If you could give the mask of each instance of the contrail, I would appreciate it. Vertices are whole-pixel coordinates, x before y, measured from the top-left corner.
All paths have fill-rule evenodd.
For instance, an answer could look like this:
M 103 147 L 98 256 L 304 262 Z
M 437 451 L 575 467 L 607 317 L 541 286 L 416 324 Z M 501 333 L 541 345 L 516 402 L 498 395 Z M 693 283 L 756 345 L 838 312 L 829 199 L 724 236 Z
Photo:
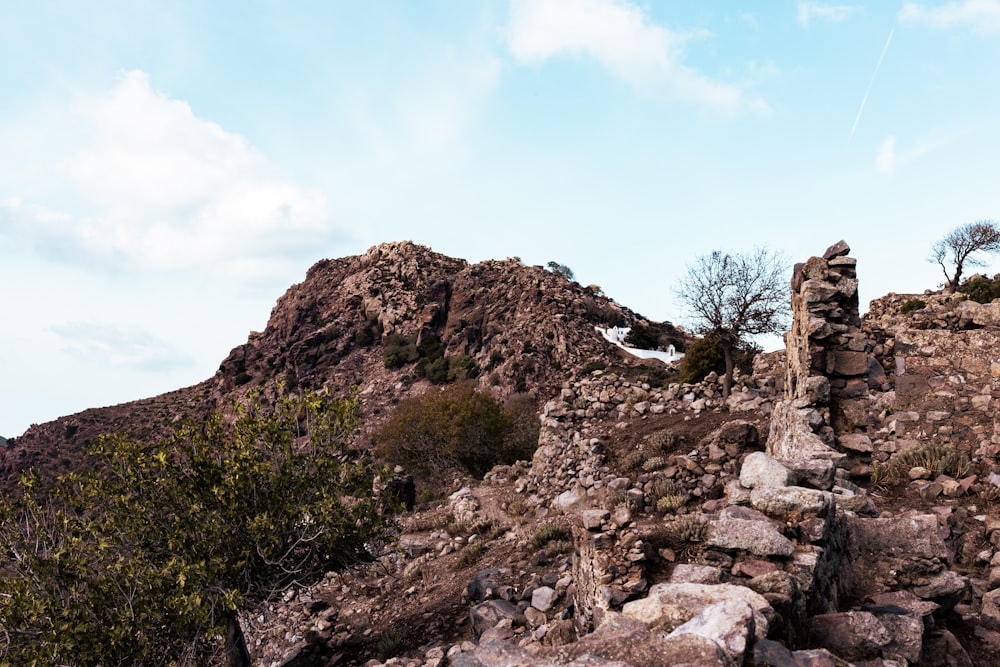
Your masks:
M 880 56 L 859 108 L 850 132 L 849 139 L 853 137 L 862 115 L 874 83 L 885 56 L 890 45 L 895 28 L 891 29 L 883 48 Z

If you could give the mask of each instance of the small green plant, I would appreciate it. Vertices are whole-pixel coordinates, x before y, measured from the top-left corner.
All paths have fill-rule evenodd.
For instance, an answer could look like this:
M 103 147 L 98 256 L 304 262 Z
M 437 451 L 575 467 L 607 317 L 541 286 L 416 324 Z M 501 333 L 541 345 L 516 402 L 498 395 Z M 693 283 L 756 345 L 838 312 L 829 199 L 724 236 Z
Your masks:
M 606 509 L 612 510 L 622 505 L 629 504 L 628 494 L 624 491 L 617 491 L 609 494 L 605 499 L 604 505 Z
M 687 502 L 689 496 L 683 487 L 672 479 L 662 478 L 657 478 L 652 485 L 652 497 L 655 498 L 655 507 L 657 514 L 663 514 L 672 513 Z
M 532 546 L 539 549 L 544 547 L 551 542 L 571 540 L 571 531 L 566 525 L 548 523 L 539 525 L 533 533 L 531 541 Z
M 991 483 L 978 483 L 971 486 L 971 491 L 984 503 L 988 505 L 992 505 L 1000 499 L 1000 488 Z
M 642 450 L 637 450 L 629 453 L 623 460 L 623 468 L 626 470 L 638 470 L 642 468 L 648 458 L 648 454 Z
M 657 514 L 666 514 L 675 512 L 679 508 L 684 505 L 688 498 L 686 494 L 682 495 L 671 495 L 663 496 L 657 499 L 655 507 Z
M 931 471 L 932 476 L 945 475 L 956 478 L 965 477 L 970 472 L 971 464 L 967 456 L 952 446 L 928 443 L 915 446 L 896 453 L 885 464 L 873 463 L 872 484 L 883 487 L 907 480 L 910 469 L 921 466 Z
M 550 542 L 545 546 L 544 551 L 547 557 L 552 558 L 558 555 L 569 552 L 573 547 L 571 540 L 555 540 Z
M 667 459 L 661 456 L 655 456 L 647 459 L 642 465 L 642 470 L 645 472 L 653 472 L 661 469 L 667 466 Z
M 467 545 L 460 550 L 457 563 L 458 567 L 466 567 L 474 564 L 479 561 L 485 551 L 485 544 L 481 541 L 476 541 Z
M 589 375 L 596 371 L 601 371 L 605 370 L 607 366 L 604 362 L 598 361 L 591 361 L 584 366 L 581 370 L 581 375 Z
M 701 515 L 696 513 L 679 516 L 665 522 L 663 527 L 668 540 L 677 543 L 695 543 L 700 542 L 704 539 L 705 525 L 702 521 Z
M 396 656 L 403 644 L 405 637 L 402 631 L 394 628 L 386 628 L 380 635 L 375 647 L 376 651 L 381 658 L 385 659 Z
M 669 452 L 674 450 L 683 439 L 683 437 L 671 430 L 662 430 L 656 432 L 650 436 L 649 443 L 651 447 L 664 452 Z
M 470 532 L 488 539 L 494 538 L 504 533 L 505 529 L 497 520 L 493 519 L 483 520 L 474 522 L 470 527 Z
M 905 315 L 925 308 L 926 306 L 926 302 L 918 298 L 913 298 L 905 301 L 900 308 L 900 313 Z
M 511 493 L 500 499 L 500 507 L 505 510 L 509 516 L 518 517 L 525 515 L 528 510 L 527 500 L 521 494 Z

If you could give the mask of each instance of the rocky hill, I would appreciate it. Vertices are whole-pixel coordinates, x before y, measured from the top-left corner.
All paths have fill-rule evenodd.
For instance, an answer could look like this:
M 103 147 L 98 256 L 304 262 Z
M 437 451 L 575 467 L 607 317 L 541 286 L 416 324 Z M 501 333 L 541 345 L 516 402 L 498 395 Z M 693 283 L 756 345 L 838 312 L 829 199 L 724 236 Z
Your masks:
M 392 414 L 394 404 L 452 375 L 469 377 L 499 397 L 525 393 L 539 404 L 540 434 L 533 458 L 458 481 L 443 499 L 426 499 L 402 517 L 398 548 L 381 556 L 376 567 L 331 574 L 314 586 L 295 588 L 241 618 L 255 664 L 454 667 L 587 665 L 614 667 L 676 665 L 756 666 L 975 667 L 997 664 L 1000 631 L 1000 310 L 946 294 L 888 295 L 859 317 L 857 264 L 843 241 L 793 269 L 793 322 L 785 352 L 758 356 L 752 376 L 739 377 L 728 399 L 713 374 L 699 384 L 672 384 L 659 367 L 628 359 L 594 332 L 594 325 L 634 325 L 640 316 L 555 274 L 511 259 L 471 265 L 408 243 L 380 245 L 360 256 L 320 262 L 278 301 L 266 329 L 232 351 L 213 378 L 192 388 L 119 407 L 89 411 L 31 429 L 4 453 L 5 472 L 34 459 L 56 470 L 70 465 L 85 440 L 108 425 L 150 437 L 183 418 L 226 407 L 248 387 L 360 387 L 368 429 Z M 683 332 L 662 326 L 661 336 L 683 338 Z
M 382 569 L 360 576 L 336 576 L 261 610 L 251 633 L 256 659 L 271 665 L 355 664 L 417 667 L 698 665 L 991 666 L 1000 647 L 1000 478 L 996 458 L 1000 326 L 985 322 L 967 330 L 887 328 L 858 315 L 856 263 L 843 242 L 797 267 L 793 279 L 794 322 L 785 354 L 764 358 L 726 401 L 711 377 L 699 385 L 654 386 L 601 370 L 564 383 L 542 409 L 539 447 L 531 461 L 497 468 L 484 478 L 406 517 L 400 551 L 382 558 Z M 899 324 L 901 305 L 875 309 Z
M 226 411 L 252 385 L 273 392 L 279 382 L 292 389 L 328 387 L 337 395 L 357 385 L 364 401 L 365 423 L 369 430 L 388 414 L 399 400 L 427 390 L 431 379 L 447 379 L 448 372 L 474 377 L 479 385 L 501 399 L 520 392 L 539 402 L 551 396 L 565 379 L 579 373 L 585 367 L 625 365 L 644 367 L 596 335 L 594 326 L 630 326 L 638 322 L 659 328 L 665 341 L 686 341 L 685 333 L 670 326 L 651 323 L 609 299 L 539 266 L 526 266 L 516 259 L 469 264 L 409 242 L 381 244 L 358 256 L 320 261 L 279 299 L 263 332 L 255 332 L 223 360 L 215 376 L 197 385 L 159 396 L 112 407 L 92 409 L 32 427 L 9 446 L 0 447 L 0 483 L 12 484 L 19 470 L 29 466 L 54 473 L 85 466 L 84 450 L 101 433 L 124 432 L 144 440 L 164 436 L 183 419 L 199 419 L 216 410 Z M 663 364 L 647 361 L 647 372 L 663 374 Z

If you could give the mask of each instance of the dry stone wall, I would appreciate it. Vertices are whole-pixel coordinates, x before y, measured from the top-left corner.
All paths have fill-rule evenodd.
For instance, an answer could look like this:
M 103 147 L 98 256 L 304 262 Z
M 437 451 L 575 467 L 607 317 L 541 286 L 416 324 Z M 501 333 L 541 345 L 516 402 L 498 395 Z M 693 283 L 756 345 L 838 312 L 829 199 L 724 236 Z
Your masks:
M 962 295 L 927 292 L 921 295 L 890 294 L 873 302 L 864 322 L 875 355 L 885 373 L 880 383 L 883 392 L 878 399 L 879 427 L 873 438 L 876 460 L 885 460 L 894 453 L 919 444 L 937 444 L 954 446 L 986 469 L 995 468 L 1000 454 L 1000 416 L 997 411 L 1000 394 L 1000 302 L 981 304 L 963 299 Z

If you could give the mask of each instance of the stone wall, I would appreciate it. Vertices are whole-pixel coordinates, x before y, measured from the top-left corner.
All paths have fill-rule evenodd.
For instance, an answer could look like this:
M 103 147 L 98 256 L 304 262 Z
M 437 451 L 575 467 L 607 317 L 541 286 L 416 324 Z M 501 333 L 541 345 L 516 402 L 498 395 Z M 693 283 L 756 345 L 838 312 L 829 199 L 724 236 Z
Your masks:
M 866 334 L 862 331 L 858 305 L 856 259 L 847 256 L 851 249 L 843 240 L 827 249 L 822 257 L 812 257 L 806 262 L 795 266 L 792 277 L 792 328 L 786 335 L 787 365 L 785 384 L 785 400 L 776 404 L 768 445 L 768 453 L 781 458 L 802 459 L 823 459 L 838 463 L 846 457 L 846 452 L 871 452 L 867 409 L 869 368 L 872 363 Z
M 898 331 L 894 338 L 894 381 L 895 389 L 892 414 L 887 416 L 889 434 L 894 435 L 890 449 L 895 451 L 917 443 L 933 442 L 952 445 L 989 466 L 995 465 L 1000 446 L 1000 422 L 997 411 L 997 400 L 1000 396 L 1000 338 L 997 331 L 989 328 L 963 331 L 919 330 Z

